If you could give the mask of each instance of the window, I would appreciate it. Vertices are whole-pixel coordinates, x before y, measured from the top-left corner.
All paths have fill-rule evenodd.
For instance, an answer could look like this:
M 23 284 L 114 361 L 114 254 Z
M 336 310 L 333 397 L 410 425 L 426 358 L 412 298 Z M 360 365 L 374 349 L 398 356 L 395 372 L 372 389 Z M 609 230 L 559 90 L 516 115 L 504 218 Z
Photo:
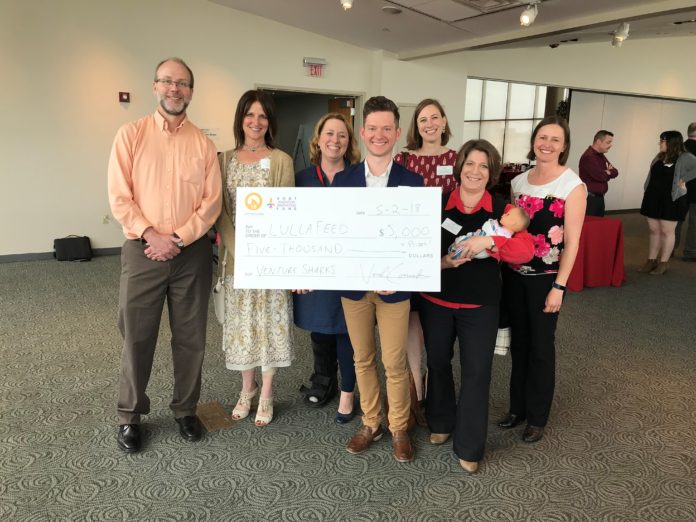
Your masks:
M 487 139 L 501 152 L 503 163 L 528 163 L 527 156 L 532 131 L 534 127 L 544 116 L 547 91 L 547 86 L 468 78 L 466 89 L 464 133 L 464 141 L 471 139 Z M 567 99 L 569 90 L 564 88 L 562 99 Z

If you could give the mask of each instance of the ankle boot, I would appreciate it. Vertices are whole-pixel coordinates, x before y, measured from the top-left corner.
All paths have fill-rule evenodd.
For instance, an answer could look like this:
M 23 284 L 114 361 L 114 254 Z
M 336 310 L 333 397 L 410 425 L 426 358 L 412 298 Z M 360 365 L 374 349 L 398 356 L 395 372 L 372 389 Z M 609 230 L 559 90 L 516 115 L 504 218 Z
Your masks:
M 658 263 L 656 259 L 648 259 L 642 267 L 637 270 L 637 272 L 642 273 L 648 273 L 655 269 L 657 267 Z
M 663 262 L 661 260 L 653 270 L 648 273 L 651 275 L 663 275 L 668 269 L 668 262 Z

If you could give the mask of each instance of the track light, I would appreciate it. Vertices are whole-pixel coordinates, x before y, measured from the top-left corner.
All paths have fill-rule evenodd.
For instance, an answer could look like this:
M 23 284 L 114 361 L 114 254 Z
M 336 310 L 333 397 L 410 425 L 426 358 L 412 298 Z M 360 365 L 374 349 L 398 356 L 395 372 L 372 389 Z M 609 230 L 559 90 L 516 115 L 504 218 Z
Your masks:
M 520 15 L 520 25 L 524 27 L 530 26 L 534 21 L 538 13 L 538 2 L 534 2 L 527 5 Z
M 630 24 L 626 22 L 622 22 L 616 29 L 612 34 L 612 47 L 621 47 L 625 39 L 627 39 L 629 35 Z
M 346 11 L 352 8 L 353 2 L 353 0 L 339 0 L 342 7 L 343 7 L 344 11 Z

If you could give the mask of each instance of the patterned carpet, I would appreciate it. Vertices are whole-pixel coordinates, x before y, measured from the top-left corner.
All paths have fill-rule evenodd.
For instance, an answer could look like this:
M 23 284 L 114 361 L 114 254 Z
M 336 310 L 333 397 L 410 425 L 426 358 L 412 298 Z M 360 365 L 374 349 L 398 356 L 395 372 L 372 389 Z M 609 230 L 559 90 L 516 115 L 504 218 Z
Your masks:
M 277 375 L 276 418 L 268 428 L 256 428 L 250 418 L 194 444 L 183 442 L 168 408 L 171 391 L 171 361 L 166 317 L 150 385 L 153 412 L 146 419 L 145 451 L 128 457 L 115 447 L 115 398 L 120 351 L 116 322 L 119 258 L 99 257 L 89 263 L 29 262 L 0 264 L 0 356 L 5 366 L 0 384 L 0 520 L 156 520 L 421 521 L 444 520 L 499 521 L 696 521 L 696 365 L 695 328 L 696 263 L 673 261 L 671 271 L 661 278 L 634 273 L 645 256 L 645 226 L 638 215 L 625 215 L 627 284 L 621 288 L 597 288 L 570 295 L 559 321 L 557 393 L 546 437 L 534 446 L 521 442 L 521 428 L 503 432 L 493 422 L 505 413 L 510 358 L 495 356 L 487 455 L 477 476 L 462 473 L 448 443 L 440 447 L 429 445 L 426 429 L 416 430 L 416 461 L 405 465 L 393 460 L 388 436 L 362 456 L 350 456 L 343 447 L 360 421 L 341 427 L 332 422 L 336 403 L 319 410 L 305 407 L 296 389 L 311 372 L 308 334 L 297 330 L 297 363 Z M 220 329 L 211 316 L 202 401 L 218 400 L 230 411 L 240 390 L 240 376 L 224 369 L 220 347 Z

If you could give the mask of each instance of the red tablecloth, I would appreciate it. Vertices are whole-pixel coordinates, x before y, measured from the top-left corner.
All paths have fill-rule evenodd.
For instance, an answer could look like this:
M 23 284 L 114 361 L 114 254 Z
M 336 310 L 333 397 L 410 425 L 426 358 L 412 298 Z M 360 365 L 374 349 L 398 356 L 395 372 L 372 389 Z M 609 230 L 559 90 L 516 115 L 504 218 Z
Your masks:
M 569 290 L 580 291 L 585 287 L 612 286 L 620 286 L 625 280 L 622 222 L 618 219 L 602 217 L 586 216 L 584 222 L 579 248 L 574 266 L 566 285 Z

